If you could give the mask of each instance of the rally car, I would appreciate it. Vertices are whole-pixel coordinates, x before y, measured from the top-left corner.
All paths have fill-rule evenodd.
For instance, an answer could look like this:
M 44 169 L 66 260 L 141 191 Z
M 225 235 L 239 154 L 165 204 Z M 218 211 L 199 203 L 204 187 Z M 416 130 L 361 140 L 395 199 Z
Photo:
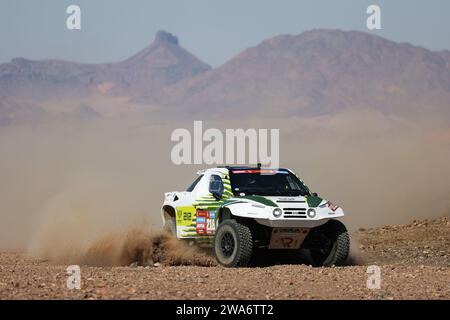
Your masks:
M 202 244 L 212 245 L 218 262 L 225 267 L 243 267 L 249 264 L 256 249 L 269 250 L 290 250 L 295 253 L 303 249 L 309 250 L 312 261 L 315 266 L 323 266 L 342 265 L 346 260 L 349 253 L 350 241 L 346 227 L 339 219 L 344 216 L 344 211 L 339 207 L 311 192 L 301 179 L 292 170 L 281 168 L 263 168 L 259 165 L 255 167 L 244 167 L 228 166 L 212 168 L 198 172 L 198 176 L 185 192 L 166 192 L 161 212 L 164 228 L 180 239 L 189 239 Z

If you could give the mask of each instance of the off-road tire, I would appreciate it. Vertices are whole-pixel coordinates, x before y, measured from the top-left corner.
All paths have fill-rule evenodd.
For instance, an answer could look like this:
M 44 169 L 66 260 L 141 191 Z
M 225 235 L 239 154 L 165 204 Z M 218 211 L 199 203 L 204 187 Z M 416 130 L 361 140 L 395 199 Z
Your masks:
M 170 217 L 165 220 L 164 229 L 166 231 L 171 234 L 171 235 L 176 236 L 176 222 L 174 217 Z
M 217 230 L 214 240 L 214 250 L 216 258 L 219 264 L 226 267 L 244 267 L 248 265 L 252 257 L 253 245 L 253 240 L 250 228 L 232 219 L 222 221 Z M 230 248 L 230 241 L 233 241 L 233 248 Z
M 322 252 L 318 250 L 310 250 L 310 253 L 312 260 L 314 266 L 322 266 L 326 267 L 335 266 L 340 266 L 344 265 L 348 257 L 350 248 L 350 238 L 347 230 L 344 224 L 337 220 L 330 220 L 325 224 L 317 228 L 320 228 L 320 232 L 324 232 L 331 241 L 331 247 L 326 252 Z

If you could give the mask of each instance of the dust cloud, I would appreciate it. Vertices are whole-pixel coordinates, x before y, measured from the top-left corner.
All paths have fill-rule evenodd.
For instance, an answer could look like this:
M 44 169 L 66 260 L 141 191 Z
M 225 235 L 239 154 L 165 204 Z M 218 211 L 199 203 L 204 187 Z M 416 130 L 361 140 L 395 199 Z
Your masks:
M 152 266 L 156 263 L 161 263 L 165 265 L 186 265 L 207 266 L 216 265 L 213 257 L 205 250 L 195 246 L 191 245 L 187 242 L 177 240 L 173 235 L 163 231 L 147 231 L 137 226 L 131 228 L 127 231 L 122 232 L 110 233 L 86 246 L 75 251 L 78 254 L 62 255 L 51 252 L 51 256 L 47 256 L 51 261 L 66 264 L 77 264 L 93 266 L 125 266 L 129 265 Z M 40 257 L 46 257 L 41 254 Z
M 285 165 L 293 168 L 315 192 L 344 208 L 347 215 L 345 222 L 352 229 L 373 227 L 388 224 L 401 224 L 408 223 L 415 219 L 423 219 L 439 217 L 447 213 L 450 207 L 450 140 L 435 140 L 435 133 L 443 130 L 437 126 L 422 125 L 403 121 L 397 118 L 384 117 L 371 113 L 360 113 L 349 115 L 342 115 L 329 120 L 326 128 L 320 129 L 314 120 L 307 124 L 304 131 L 303 139 L 299 141 L 291 135 L 284 137 L 288 148 L 284 154 Z
M 128 119 L 107 119 L 0 128 L 0 250 L 26 251 L 33 256 L 59 263 L 79 263 L 91 265 L 125 265 L 139 260 L 142 264 L 163 261 L 170 264 L 211 263 L 203 253 L 169 237 L 161 231 L 160 207 L 164 192 L 185 189 L 195 177 L 195 171 L 203 166 L 174 166 L 170 159 L 171 142 L 170 135 L 174 128 L 192 129 L 193 120 L 169 122 L 147 117 L 137 117 Z M 296 171 L 313 191 L 339 205 L 347 212 L 346 222 L 351 229 L 398 223 L 406 223 L 417 218 L 432 218 L 448 213 L 450 188 L 450 144 L 448 140 L 434 140 L 434 134 L 442 129 L 370 113 L 359 113 L 317 118 L 264 119 L 213 121 L 204 121 L 204 127 L 224 128 L 280 128 L 280 164 Z

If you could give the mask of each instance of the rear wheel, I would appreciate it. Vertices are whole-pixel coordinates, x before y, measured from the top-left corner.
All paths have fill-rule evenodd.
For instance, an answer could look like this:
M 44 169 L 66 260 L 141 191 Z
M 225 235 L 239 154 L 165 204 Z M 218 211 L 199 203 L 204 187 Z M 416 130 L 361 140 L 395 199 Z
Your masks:
M 214 249 L 217 261 L 222 265 L 226 267 L 244 267 L 248 265 L 252 256 L 253 244 L 252 234 L 251 233 L 250 228 L 234 220 L 226 220 L 220 224 L 216 232 L 214 243 Z
M 324 266 L 328 267 L 334 265 L 339 266 L 345 263 L 349 254 L 350 244 L 350 239 L 346 227 L 339 220 L 330 220 L 325 224 L 314 229 L 310 236 L 314 237 L 313 241 L 320 244 L 310 248 L 310 252 L 314 267 L 315 266 Z

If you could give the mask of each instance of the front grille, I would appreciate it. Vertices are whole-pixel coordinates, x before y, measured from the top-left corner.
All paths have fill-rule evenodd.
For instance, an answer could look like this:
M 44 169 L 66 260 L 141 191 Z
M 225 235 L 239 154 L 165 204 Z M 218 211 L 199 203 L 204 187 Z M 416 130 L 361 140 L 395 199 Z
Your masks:
M 283 211 L 283 217 L 286 218 L 291 218 L 302 219 L 307 218 L 306 212 L 306 208 L 285 208 Z

